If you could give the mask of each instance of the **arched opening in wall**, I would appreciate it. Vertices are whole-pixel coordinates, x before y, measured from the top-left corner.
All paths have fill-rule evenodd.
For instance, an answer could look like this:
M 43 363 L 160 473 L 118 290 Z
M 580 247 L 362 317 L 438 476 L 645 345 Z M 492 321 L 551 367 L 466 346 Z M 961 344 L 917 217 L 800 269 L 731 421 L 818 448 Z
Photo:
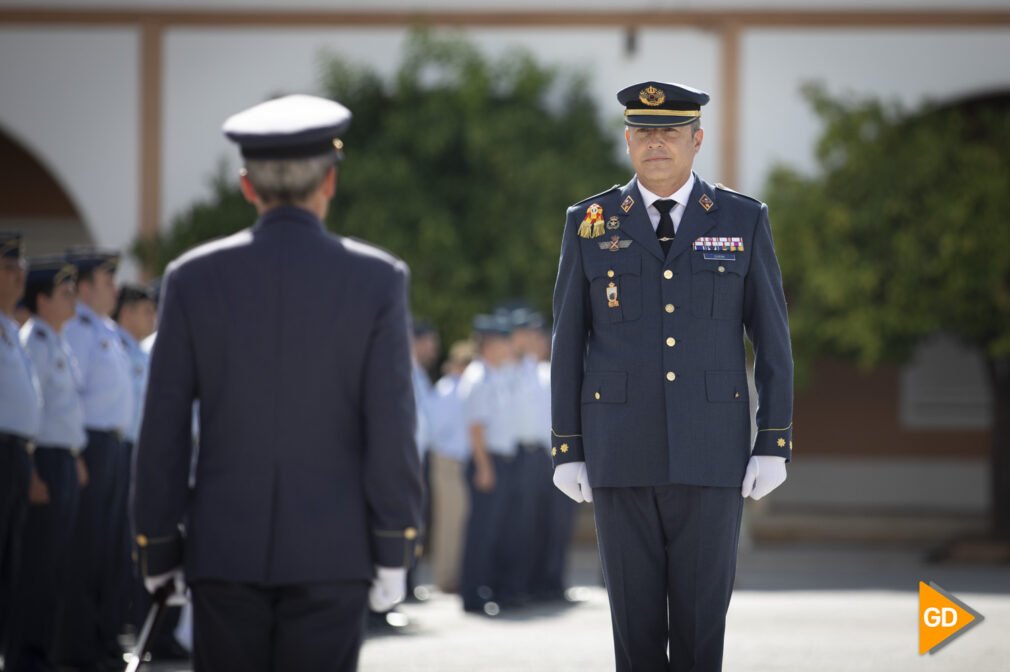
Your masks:
M 3 196 L 0 200 L 0 230 L 19 230 L 24 236 L 27 254 L 33 256 L 62 252 L 67 246 L 93 243 L 93 239 L 85 226 L 78 210 L 67 193 L 46 167 L 25 147 L 0 128 L 0 174 Z

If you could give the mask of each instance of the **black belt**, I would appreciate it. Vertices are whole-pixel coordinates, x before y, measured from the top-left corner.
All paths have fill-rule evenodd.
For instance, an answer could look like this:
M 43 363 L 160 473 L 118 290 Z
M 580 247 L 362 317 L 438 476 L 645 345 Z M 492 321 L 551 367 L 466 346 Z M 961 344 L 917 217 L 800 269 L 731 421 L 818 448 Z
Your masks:
M 118 430 L 106 430 L 86 429 L 87 435 L 94 435 L 99 437 L 112 438 L 119 440 L 121 440 L 123 436 L 122 432 Z
M 33 441 L 25 437 L 18 435 L 0 432 L 0 445 L 9 446 L 25 450 L 30 450 Z

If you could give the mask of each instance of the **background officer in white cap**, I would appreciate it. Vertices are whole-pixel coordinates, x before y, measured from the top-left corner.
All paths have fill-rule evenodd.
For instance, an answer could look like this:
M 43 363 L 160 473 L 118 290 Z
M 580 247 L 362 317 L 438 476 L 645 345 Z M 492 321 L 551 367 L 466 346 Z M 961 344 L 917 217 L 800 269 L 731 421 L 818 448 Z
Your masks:
M 118 642 L 124 619 L 123 601 L 129 562 L 127 516 L 129 477 L 129 456 L 121 439 L 133 416 L 133 398 L 128 359 L 110 315 L 116 304 L 115 275 L 119 259 L 117 251 L 78 246 L 67 251 L 67 259 L 78 269 L 78 297 L 76 315 L 65 325 L 65 337 L 78 363 L 82 378 L 81 395 L 88 440 L 84 456 L 89 474 L 89 486 L 83 490 L 70 554 L 79 559 L 73 568 L 77 575 L 71 581 L 63 614 L 58 656 L 61 663 L 87 668 L 107 662 L 122 662 L 122 650 Z
M 4 640 L 5 625 L 8 621 L 12 591 L 15 584 L 23 520 L 27 504 L 31 465 L 28 450 L 39 429 L 42 399 L 38 380 L 32 362 L 20 343 L 18 323 L 15 318 L 15 309 L 25 290 L 26 272 L 21 233 L 12 231 L 0 231 L 0 642 Z
M 39 378 L 43 399 L 41 422 L 32 456 L 34 493 L 25 526 L 21 574 L 15 594 L 14 607 L 17 617 L 11 620 L 5 671 L 14 672 L 51 669 L 56 621 L 65 592 L 69 567 L 82 560 L 68 552 L 78 510 L 80 489 L 86 482 L 86 470 L 80 454 L 86 443 L 83 406 L 78 391 L 81 381 L 76 362 L 62 333 L 65 323 L 74 317 L 76 268 L 61 255 L 30 260 L 24 303 L 32 315 L 21 330 L 22 343 L 30 355 Z
M 793 370 L 787 312 L 765 204 L 704 181 L 691 170 L 702 144 L 701 109 L 709 94 L 681 85 L 649 81 L 619 91 L 618 100 L 625 106 L 626 144 L 636 175 L 625 187 L 616 186 L 568 208 L 554 301 L 555 321 L 552 354 L 552 450 L 556 485 L 577 501 L 593 501 L 603 568 L 610 597 L 617 670 L 689 670 L 708 672 L 721 669 L 725 620 L 733 585 L 743 497 L 761 498 L 783 482 L 792 449 Z M 751 444 L 744 332 L 754 346 L 758 402 L 756 440 Z
M 411 378 L 406 265 L 373 246 L 327 233 L 322 221 L 336 189 L 340 134 L 349 124 L 351 112 L 336 102 L 309 96 L 288 96 L 257 105 L 226 120 L 223 131 L 242 147 L 242 192 L 261 215 L 255 225 L 230 237 L 196 248 L 171 264 L 165 275 L 137 458 L 134 510 L 140 566 L 151 588 L 174 578 L 184 565 L 194 604 L 194 661 L 196 670 L 352 670 L 356 666 L 367 602 L 375 611 L 385 611 L 404 597 L 406 568 L 413 561 L 420 517 L 421 490 Z M 193 401 L 200 401 L 200 437 L 194 488 L 189 487 Z

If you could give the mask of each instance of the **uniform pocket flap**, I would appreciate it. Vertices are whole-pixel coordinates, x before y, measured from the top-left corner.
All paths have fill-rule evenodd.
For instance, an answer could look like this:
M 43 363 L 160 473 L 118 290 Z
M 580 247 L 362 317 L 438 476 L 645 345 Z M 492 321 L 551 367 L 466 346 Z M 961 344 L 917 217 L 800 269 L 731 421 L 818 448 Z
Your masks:
M 637 276 L 641 274 L 641 261 L 640 257 L 627 255 L 615 254 L 613 259 L 601 260 L 595 260 L 589 268 L 590 278 L 595 279 L 601 277 L 611 277 L 623 275 L 635 275 Z
M 705 375 L 707 399 L 711 402 L 724 402 L 743 401 L 748 397 L 748 387 L 746 371 L 706 371 Z
M 626 403 L 626 395 L 627 374 L 623 372 L 598 372 L 585 374 L 582 389 L 582 403 L 588 403 Z

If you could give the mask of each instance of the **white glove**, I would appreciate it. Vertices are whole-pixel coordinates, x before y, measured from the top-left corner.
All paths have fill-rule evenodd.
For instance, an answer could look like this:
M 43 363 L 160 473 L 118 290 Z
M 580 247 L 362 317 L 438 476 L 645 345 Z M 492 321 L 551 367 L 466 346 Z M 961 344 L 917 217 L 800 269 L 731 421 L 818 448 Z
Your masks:
M 751 456 L 745 471 L 741 492 L 744 498 L 749 496 L 756 500 L 763 498 L 782 484 L 786 479 L 787 475 L 786 471 L 785 458 L 778 456 L 759 455 Z
M 406 592 L 406 581 L 407 573 L 405 568 L 392 568 L 376 566 L 376 574 L 368 594 L 369 607 L 373 612 L 384 613 L 388 611 L 405 598 Z
M 160 588 L 166 584 L 172 583 L 172 591 L 167 599 L 166 604 L 170 606 L 183 606 L 187 601 L 187 588 L 182 568 L 179 568 L 163 574 L 144 578 L 144 584 L 147 591 L 153 595 Z
M 554 469 L 553 480 L 554 485 L 566 495 L 576 502 L 593 502 L 592 490 L 589 483 L 586 465 L 584 461 L 577 461 L 559 465 Z

